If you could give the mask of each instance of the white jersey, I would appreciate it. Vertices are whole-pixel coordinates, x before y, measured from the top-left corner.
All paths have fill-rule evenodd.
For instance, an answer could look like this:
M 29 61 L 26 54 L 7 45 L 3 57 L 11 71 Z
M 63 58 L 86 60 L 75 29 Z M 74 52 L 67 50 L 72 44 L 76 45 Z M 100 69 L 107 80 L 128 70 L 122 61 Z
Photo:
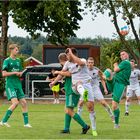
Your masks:
M 99 69 L 97 67 L 93 67 L 93 69 L 91 71 L 89 68 L 89 73 L 92 79 L 92 83 L 91 81 L 92 85 L 93 86 L 99 86 L 99 78 L 100 80 L 98 73 L 99 73 Z
M 139 69 L 135 69 L 131 71 L 130 80 L 129 78 L 130 83 L 131 84 L 128 86 L 133 87 L 139 86 L 139 82 L 138 78 L 140 75 L 140 70 Z
M 72 75 L 72 83 L 75 84 L 80 81 L 84 83 L 85 83 L 89 80 L 91 80 L 91 76 L 89 74 L 88 68 L 86 64 L 86 61 L 85 59 L 81 59 L 81 62 L 82 60 L 85 64 L 84 66 L 80 66 L 76 63 L 74 63 L 67 61 L 64 66 L 63 69 L 64 70 L 68 70 Z

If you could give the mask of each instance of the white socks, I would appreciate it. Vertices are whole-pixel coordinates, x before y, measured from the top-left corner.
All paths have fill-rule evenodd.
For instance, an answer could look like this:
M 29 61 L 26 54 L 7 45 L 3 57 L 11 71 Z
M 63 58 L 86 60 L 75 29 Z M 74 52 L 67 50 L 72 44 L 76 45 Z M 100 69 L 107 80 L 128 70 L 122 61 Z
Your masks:
M 90 112 L 89 117 L 91 122 L 92 130 L 96 130 L 96 121 L 95 112 Z
M 128 112 L 129 112 L 129 110 L 130 102 L 127 102 L 126 100 L 125 105 L 125 111 Z

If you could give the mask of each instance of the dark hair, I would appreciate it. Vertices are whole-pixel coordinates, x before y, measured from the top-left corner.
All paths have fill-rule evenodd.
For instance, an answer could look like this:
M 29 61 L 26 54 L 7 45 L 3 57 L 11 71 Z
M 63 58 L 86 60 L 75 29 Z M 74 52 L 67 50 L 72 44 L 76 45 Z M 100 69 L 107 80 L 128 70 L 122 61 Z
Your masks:
M 130 62 L 135 62 L 133 63 L 137 62 L 133 59 L 131 59 Z
M 94 58 L 92 57 L 88 57 L 87 61 L 88 60 L 90 60 L 94 61 Z
M 119 53 L 124 52 L 128 53 L 126 49 L 123 49 L 119 51 L 121 52 Z
M 66 55 L 69 51 L 69 49 L 71 49 L 72 53 L 75 55 L 77 55 L 77 50 L 75 48 L 67 48 L 65 51 Z

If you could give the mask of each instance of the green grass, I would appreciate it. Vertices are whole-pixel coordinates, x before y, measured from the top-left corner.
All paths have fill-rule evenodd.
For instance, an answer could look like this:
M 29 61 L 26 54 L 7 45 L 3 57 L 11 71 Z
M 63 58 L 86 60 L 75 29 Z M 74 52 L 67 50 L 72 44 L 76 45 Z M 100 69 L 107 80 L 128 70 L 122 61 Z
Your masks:
M 34 104 L 29 103 L 28 105 L 29 109 L 29 116 L 30 122 L 33 127 L 31 129 L 23 127 L 23 120 L 20 106 L 18 107 L 12 115 L 9 121 L 11 128 L 1 127 L 0 128 L 0 139 L 96 139 L 92 137 L 91 133 L 91 129 L 86 135 L 81 135 L 81 126 L 79 126 L 76 122 L 72 120 L 71 127 L 71 134 L 62 134 L 58 133 L 63 129 L 64 123 L 64 104 L 57 105 L 49 104 L 44 105 Z M 107 113 L 101 105 L 97 104 L 96 104 L 95 108 L 96 112 L 97 127 L 98 135 L 96 138 L 97 139 L 140 139 L 140 108 L 137 104 L 133 104 L 130 109 L 130 115 L 126 117 L 125 115 L 124 117 L 124 104 L 120 105 L 121 112 L 121 116 L 120 121 L 121 127 L 118 131 L 113 129 L 113 124 Z M 0 108 L 0 119 L 2 118 L 9 105 L 5 105 L 3 104 Z M 89 116 L 86 108 L 84 107 L 83 117 L 85 121 L 90 125 Z

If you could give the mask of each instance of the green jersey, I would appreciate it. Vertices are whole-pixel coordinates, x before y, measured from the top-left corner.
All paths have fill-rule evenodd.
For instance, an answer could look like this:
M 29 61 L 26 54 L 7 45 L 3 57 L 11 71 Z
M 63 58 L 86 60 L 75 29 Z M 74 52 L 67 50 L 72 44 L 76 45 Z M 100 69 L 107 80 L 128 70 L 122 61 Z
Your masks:
M 71 77 L 65 77 L 65 82 L 64 87 L 66 96 L 67 96 L 74 93 L 72 89 L 72 82 Z
M 131 72 L 131 66 L 130 61 L 126 60 L 123 60 L 118 66 L 120 70 L 119 72 L 116 72 L 115 77 L 114 75 L 115 80 L 122 84 L 126 85 L 124 86 L 129 85 L 129 80 Z
M 18 59 L 13 59 L 9 57 L 8 58 L 4 60 L 2 68 L 2 71 L 13 72 L 18 72 L 22 71 L 22 68 L 20 59 L 16 58 Z M 10 86 L 17 87 L 21 86 L 21 82 L 19 77 L 15 75 L 10 75 L 12 76 L 7 76 L 6 79 L 6 86 Z

